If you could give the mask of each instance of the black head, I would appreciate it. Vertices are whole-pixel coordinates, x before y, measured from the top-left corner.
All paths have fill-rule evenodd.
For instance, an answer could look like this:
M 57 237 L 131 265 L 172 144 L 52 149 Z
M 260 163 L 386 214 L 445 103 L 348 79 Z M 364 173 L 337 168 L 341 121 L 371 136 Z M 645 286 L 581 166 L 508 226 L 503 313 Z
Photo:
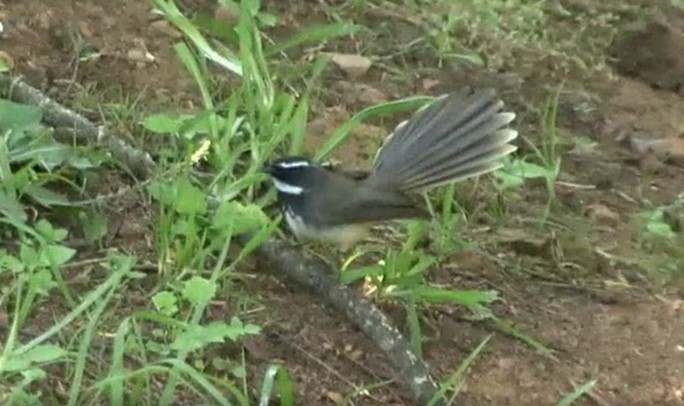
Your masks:
M 262 171 L 269 174 L 273 179 L 274 184 L 279 193 L 293 196 L 303 194 L 312 189 L 327 176 L 324 168 L 307 158 L 295 156 L 278 159 L 263 167 Z

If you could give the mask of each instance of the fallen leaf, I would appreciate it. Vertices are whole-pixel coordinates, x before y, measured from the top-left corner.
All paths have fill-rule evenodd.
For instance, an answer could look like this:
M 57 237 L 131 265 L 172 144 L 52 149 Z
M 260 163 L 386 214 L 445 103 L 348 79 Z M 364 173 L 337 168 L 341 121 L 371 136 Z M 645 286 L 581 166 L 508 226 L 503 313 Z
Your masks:
M 164 20 L 158 20 L 151 23 L 149 26 L 158 32 L 167 36 L 174 39 L 178 39 L 182 37 L 182 33 L 173 27 L 168 21 Z
M 353 54 L 329 53 L 327 55 L 333 63 L 339 67 L 349 77 L 353 79 L 359 78 L 367 73 L 370 68 L 372 63 L 370 59 L 361 55 Z
M 388 101 L 388 97 L 383 92 L 376 88 L 367 84 L 345 81 L 339 81 L 334 84 L 334 88 L 341 96 L 342 102 L 347 106 L 353 107 L 355 111 L 359 107 L 363 108 L 384 103 Z
M 429 78 L 423 78 L 421 82 L 421 88 L 425 91 L 429 91 L 431 90 L 440 84 L 440 81 L 435 79 Z
M 655 153 L 659 158 L 676 165 L 684 167 L 684 135 L 673 136 L 657 139 L 648 137 L 640 131 L 629 135 L 627 139 L 629 145 L 632 150 L 641 155 L 645 155 L 651 152 Z
M 325 390 L 324 393 L 325 397 L 329 400 L 337 404 L 341 404 L 343 401 L 343 396 L 339 393 L 327 390 Z

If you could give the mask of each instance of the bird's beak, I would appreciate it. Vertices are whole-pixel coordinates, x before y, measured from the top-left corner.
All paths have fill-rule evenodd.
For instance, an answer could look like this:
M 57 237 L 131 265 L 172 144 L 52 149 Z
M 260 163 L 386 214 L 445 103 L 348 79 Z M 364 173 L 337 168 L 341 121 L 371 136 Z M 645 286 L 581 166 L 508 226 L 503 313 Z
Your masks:
M 266 164 L 260 168 L 259 172 L 271 175 L 273 172 L 273 168 L 271 165 L 267 164 Z

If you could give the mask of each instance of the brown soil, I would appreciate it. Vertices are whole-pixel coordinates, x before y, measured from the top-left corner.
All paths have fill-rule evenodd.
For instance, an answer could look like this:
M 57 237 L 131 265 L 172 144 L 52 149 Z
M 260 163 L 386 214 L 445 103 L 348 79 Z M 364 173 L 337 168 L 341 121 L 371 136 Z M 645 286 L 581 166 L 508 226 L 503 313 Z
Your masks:
M 648 47 L 677 60 L 666 66 L 632 60 L 617 66 L 623 77 L 590 85 L 599 99 L 586 98 L 580 88 L 562 100 L 560 115 L 563 135 L 587 134 L 599 145 L 590 151 L 566 149 L 558 192 L 560 209 L 553 219 L 564 226 L 554 236 L 533 226 L 545 202 L 542 187 L 530 187 L 507 201 L 509 214 L 508 235 L 516 235 L 513 242 L 496 228 L 468 232 L 465 238 L 486 241 L 484 245 L 498 260 L 474 251 L 462 251 L 433 273 L 435 281 L 460 288 L 497 289 L 503 300 L 494 307 L 496 313 L 519 329 L 557 351 L 553 360 L 483 322 L 474 321 L 460 309 L 448 308 L 426 312 L 424 355 L 440 377 L 447 377 L 483 339 L 494 332 L 493 338 L 470 370 L 458 404 L 465 405 L 551 405 L 589 378 L 598 380 L 593 395 L 577 403 L 589 405 L 684 405 L 684 312 L 681 277 L 677 274 L 645 280 L 643 266 L 631 259 L 639 233 L 631 220 L 640 212 L 642 200 L 665 205 L 683 191 L 684 169 L 632 152 L 623 140 L 637 130 L 658 138 L 676 138 L 684 134 L 684 100 L 682 92 L 682 64 L 681 20 L 674 17 L 652 35 Z M 67 105 L 73 105 L 83 88 L 111 99 L 111 89 L 135 96 L 144 88 L 143 110 L 187 107 L 194 96 L 194 85 L 173 53 L 174 36 L 165 24 L 153 21 L 148 2 L 133 0 L 112 2 L 23 0 L 0 3 L 0 19 L 6 28 L 0 49 L 13 58 L 16 71 Z M 327 405 L 356 388 L 395 378 L 390 366 L 367 339 L 308 294 L 259 275 L 245 290 L 259 297 L 264 306 L 257 318 L 267 332 L 246 345 L 254 379 L 265 364 L 281 359 L 294 376 L 301 405 Z M 435 76 L 434 93 L 468 82 L 473 85 L 498 85 L 514 106 L 524 110 L 540 105 L 544 82 L 509 80 L 511 75 L 459 71 L 451 67 Z M 349 94 L 359 88 L 342 84 L 323 94 L 326 105 L 316 105 L 311 148 L 320 144 L 320 137 L 366 103 Z M 356 405 L 411 405 L 401 384 L 395 382 L 354 399 Z M 336 157 L 360 165 L 368 160 L 378 127 L 368 126 L 357 130 L 359 143 L 349 143 Z M 389 99 L 408 95 L 425 83 L 423 78 L 405 82 L 389 81 L 375 71 L 365 83 Z M 276 3 L 290 31 L 306 24 L 299 19 L 310 10 L 299 1 L 289 7 Z M 97 61 L 77 61 L 76 51 L 87 52 L 72 41 L 77 32 L 89 49 L 102 55 Z M 538 128 L 533 119 L 522 119 L 533 141 Z M 478 194 L 466 202 L 474 206 L 494 204 Z M 621 42 L 614 53 L 618 58 L 635 50 Z M 549 240 L 563 255 L 546 255 Z M 401 312 L 387 309 L 402 326 Z M 204 1 L 202 7 L 209 11 L 215 2 Z M 144 58 L 145 51 L 154 56 L 154 62 Z M 597 109 L 587 114 L 587 103 Z M 668 34 L 667 42 L 655 37 Z

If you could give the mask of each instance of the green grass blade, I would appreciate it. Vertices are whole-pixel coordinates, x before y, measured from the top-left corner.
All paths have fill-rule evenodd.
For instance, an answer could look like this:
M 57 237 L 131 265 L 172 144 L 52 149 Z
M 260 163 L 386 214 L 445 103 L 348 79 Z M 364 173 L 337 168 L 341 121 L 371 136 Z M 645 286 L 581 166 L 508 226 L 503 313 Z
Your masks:
M 276 377 L 278 380 L 278 384 L 280 403 L 281 406 L 292 406 L 295 404 L 294 399 L 294 385 L 288 370 L 279 365 L 271 365 L 266 371 L 263 384 L 260 393 L 260 397 L 259 406 L 267 406 L 271 404 L 272 393 Z
M 233 55 L 222 55 L 217 52 L 211 46 L 196 27 L 180 11 L 172 0 L 155 0 L 156 6 L 160 9 L 159 12 L 181 31 L 197 48 L 206 58 L 216 63 L 231 72 L 242 77 L 242 67 L 239 59 Z
M 433 97 L 421 96 L 416 96 L 377 105 L 366 108 L 359 112 L 350 120 L 334 131 L 328 140 L 321 148 L 315 156 L 315 160 L 320 161 L 325 160 L 339 145 L 343 143 L 350 134 L 352 129 L 358 124 L 366 120 L 406 111 L 414 111 L 435 99 Z
M 493 335 L 489 335 L 473 350 L 459 366 L 458 368 L 440 388 L 440 389 L 430 401 L 427 406 L 432 406 L 445 397 L 447 391 L 451 389 L 454 393 L 451 398 L 448 404 L 453 404 L 455 399 L 459 392 L 456 388 L 459 383 L 462 382 L 468 369 L 486 346 Z
M 595 380 L 591 380 L 578 387 L 571 393 L 567 395 L 554 406 L 569 406 L 581 397 L 585 395 L 590 392 L 595 385 L 597 381 Z
M 119 273 L 118 279 L 100 302 L 93 313 L 90 316 L 90 320 L 84 332 L 80 342 L 75 364 L 75 370 L 71 380 L 72 384 L 70 388 L 68 402 L 68 406 L 74 406 L 78 404 L 82 386 L 84 373 L 89 352 L 88 350 L 93 339 L 96 334 L 96 330 L 103 314 L 108 307 L 108 305 L 116 290 L 118 283 L 123 275 Z
M 275 44 L 267 48 L 265 52 L 267 56 L 271 56 L 289 49 L 309 43 L 314 43 L 318 44 L 337 37 L 352 35 L 358 31 L 360 27 L 354 24 L 348 23 L 335 23 L 311 27 L 305 30 L 299 32 L 286 39 Z

